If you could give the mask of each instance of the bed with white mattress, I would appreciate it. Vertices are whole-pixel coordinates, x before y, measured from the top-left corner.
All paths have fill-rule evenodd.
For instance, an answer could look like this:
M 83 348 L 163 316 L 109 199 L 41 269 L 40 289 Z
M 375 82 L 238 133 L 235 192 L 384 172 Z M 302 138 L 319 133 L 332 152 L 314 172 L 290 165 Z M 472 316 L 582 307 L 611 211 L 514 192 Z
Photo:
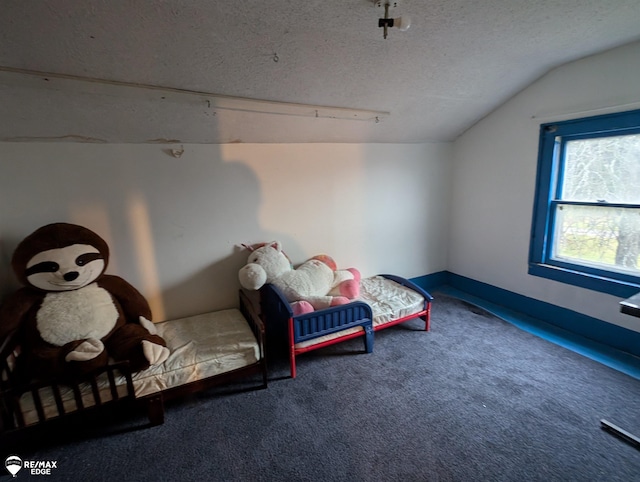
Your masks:
M 261 388 L 267 387 L 267 374 L 264 341 L 264 327 L 257 313 L 241 291 L 240 296 L 240 309 L 229 309 L 154 324 L 159 334 L 164 338 L 171 353 L 163 364 L 135 373 L 129 372 L 127 363 L 114 363 L 92 374 L 88 378 L 72 382 L 52 380 L 26 380 L 18 374 L 19 345 L 12 346 L 6 340 L 2 348 L 0 411 L 2 415 L 1 434 L 28 427 L 100 407 L 121 404 L 147 404 L 151 424 L 163 423 L 164 418 L 163 401 L 207 388 L 223 382 L 256 373 L 261 374 Z
M 411 281 L 396 275 L 384 274 L 362 279 L 360 285 L 360 298 L 350 303 L 302 315 L 294 316 L 289 304 L 280 290 L 271 284 L 265 285 L 260 291 L 261 312 L 265 322 L 268 338 L 277 342 L 286 340 L 286 347 L 290 363 L 291 377 L 296 378 L 296 356 L 303 353 L 357 337 L 364 336 L 365 352 L 370 353 L 373 349 L 374 332 L 416 318 L 421 318 L 425 323 L 424 330 L 429 332 L 431 302 L 433 298 L 429 293 Z

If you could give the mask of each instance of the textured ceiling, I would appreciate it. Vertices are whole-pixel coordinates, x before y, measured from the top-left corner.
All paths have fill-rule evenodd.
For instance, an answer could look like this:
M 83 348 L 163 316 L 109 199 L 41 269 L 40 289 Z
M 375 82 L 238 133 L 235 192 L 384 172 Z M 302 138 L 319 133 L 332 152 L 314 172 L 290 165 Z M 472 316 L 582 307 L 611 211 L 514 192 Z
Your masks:
M 544 73 L 563 63 L 640 39 L 640 2 L 636 0 L 485 0 L 401 0 L 391 10 L 392 16 L 411 15 L 412 25 L 405 33 L 392 28 L 386 41 L 377 23 L 384 11 L 371 0 L 173 1 L 125 0 L 3 0 L 0 12 L 0 140 L 70 140 L 102 142 L 186 142 L 207 143 L 248 142 L 411 142 L 451 140 Z M 247 98 L 271 102 L 244 102 L 219 96 Z

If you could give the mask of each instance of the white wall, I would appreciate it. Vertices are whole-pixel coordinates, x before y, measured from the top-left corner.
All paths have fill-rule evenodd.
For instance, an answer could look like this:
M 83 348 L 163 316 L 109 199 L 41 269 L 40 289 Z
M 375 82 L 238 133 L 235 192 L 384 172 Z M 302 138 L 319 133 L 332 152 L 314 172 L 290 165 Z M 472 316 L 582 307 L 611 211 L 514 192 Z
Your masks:
M 539 124 L 546 122 L 640 108 L 640 43 L 635 43 L 568 64 L 550 72 L 475 125 L 454 143 L 452 219 L 450 225 L 449 271 L 622 326 L 640 331 L 640 320 L 619 313 L 619 298 L 528 275 L 528 252 L 537 163 Z
M 237 245 L 280 239 L 294 264 L 318 253 L 333 255 L 340 267 L 356 266 L 366 275 L 389 271 L 409 278 L 447 269 L 448 202 L 450 197 L 450 144 L 359 145 L 347 144 L 271 144 L 185 145 L 182 157 L 171 157 L 168 146 L 119 144 L 115 145 L 63 143 L 0 143 L 0 299 L 18 287 L 8 264 L 16 244 L 38 227 L 53 222 L 72 222 L 92 228 L 106 239 L 113 253 L 108 272 L 122 276 L 142 291 L 151 304 L 156 321 L 237 305 L 237 270 L 246 262 L 247 253 L 238 250 Z

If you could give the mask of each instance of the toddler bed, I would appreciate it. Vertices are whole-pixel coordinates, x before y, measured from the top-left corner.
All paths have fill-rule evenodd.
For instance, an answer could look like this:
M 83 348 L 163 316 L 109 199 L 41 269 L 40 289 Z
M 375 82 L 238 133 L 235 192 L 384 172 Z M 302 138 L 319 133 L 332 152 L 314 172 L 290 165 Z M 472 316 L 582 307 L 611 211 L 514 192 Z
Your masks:
M 155 425 L 164 422 L 163 401 L 208 388 L 227 381 L 257 373 L 262 375 L 262 389 L 267 387 L 267 374 L 264 341 L 264 327 L 257 313 L 241 291 L 240 296 L 240 309 L 229 309 L 155 324 L 159 335 L 164 338 L 172 353 L 164 363 L 132 374 L 126 362 L 114 363 L 93 373 L 87 377 L 70 383 L 53 379 L 41 380 L 26 380 L 20 373 L 20 352 L 17 336 L 7 338 L 0 349 L 0 412 L 2 416 L 0 432 L 4 436 L 20 429 L 40 426 L 47 422 L 62 419 L 67 416 L 76 416 L 100 408 L 142 404 L 146 406 L 151 424 Z
M 261 308 L 269 339 L 285 340 L 290 364 L 291 377 L 296 378 L 296 355 L 354 338 L 364 336 L 365 352 L 370 353 L 373 349 L 373 332 L 416 318 L 424 320 L 426 332 L 430 330 L 430 313 L 433 297 L 426 291 L 409 280 L 395 275 L 384 274 L 361 279 L 361 293 L 359 299 L 347 304 L 293 317 L 292 309 L 281 291 L 269 283 L 260 289 Z

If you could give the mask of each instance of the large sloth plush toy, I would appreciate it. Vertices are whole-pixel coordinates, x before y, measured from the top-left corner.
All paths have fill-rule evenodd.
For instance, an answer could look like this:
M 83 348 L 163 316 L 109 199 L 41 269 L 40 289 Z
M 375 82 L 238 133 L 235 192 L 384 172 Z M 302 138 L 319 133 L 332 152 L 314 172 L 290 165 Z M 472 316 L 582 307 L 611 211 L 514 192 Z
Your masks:
M 17 247 L 12 258 L 12 267 L 18 279 L 24 286 L 8 298 L 0 308 L 0 343 L 9 332 L 20 329 L 23 342 L 22 350 L 26 357 L 30 374 L 41 376 L 77 376 L 107 364 L 110 358 L 116 361 L 128 360 L 133 372 L 164 362 L 169 354 L 165 341 L 156 334 L 151 318 L 151 310 L 145 298 L 132 286 L 121 277 L 104 274 L 109 260 L 109 249 L 105 241 L 93 231 L 81 226 L 64 223 L 55 223 L 40 228 L 23 240 Z

